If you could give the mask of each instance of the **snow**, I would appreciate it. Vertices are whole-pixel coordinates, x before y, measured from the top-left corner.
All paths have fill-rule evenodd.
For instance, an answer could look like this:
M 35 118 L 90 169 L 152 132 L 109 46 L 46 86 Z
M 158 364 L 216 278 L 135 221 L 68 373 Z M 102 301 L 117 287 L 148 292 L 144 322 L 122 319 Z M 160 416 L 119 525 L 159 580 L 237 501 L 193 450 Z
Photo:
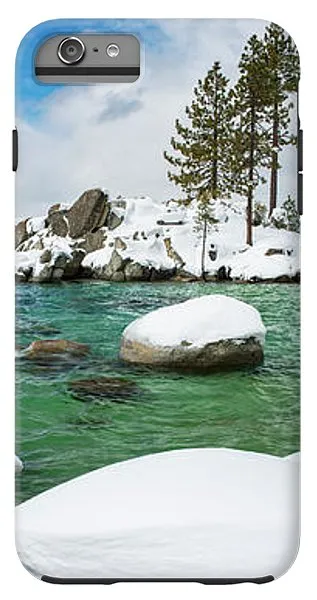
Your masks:
M 26 227 L 27 233 L 32 235 L 45 228 L 45 217 L 39 216 L 41 217 L 35 217 L 28 219 L 26 223 Z
M 180 345 L 186 341 L 193 347 L 203 347 L 207 344 L 227 339 L 242 340 L 254 338 L 264 345 L 266 331 L 260 315 L 256 309 L 244 302 L 219 294 L 212 294 L 188 300 L 171 306 L 160 308 L 147 314 L 132 322 L 123 332 L 123 336 L 126 341 L 131 341 L 152 346 L 175 347 Z
M 164 269 L 173 269 L 175 265 L 174 261 L 167 256 L 163 238 L 160 239 L 155 237 L 155 233 L 150 232 L 148 240 L 142 240 L 138 242 L 133 241 L 128 244 L 126 250 L 121 253 L 124 258 L 129 258 L 133 261 L 145 266 L 153 267 L 157 270 Z
M 298 542 L 298 519 L 299 455 L 284 458 L 236 450 L 207 448 L 178 450 L 145 456 L 102 468 L 65 483 L 35 497 L 16 508 L 17 551 L 23 564 L 36 575 L 47 575 L 57 577 L 150 578 L 249 578 L 270 575 L 277 577 L 284 573 L 295 558 Z
M 109 263 L 114 248 L 109 246 L 109 243 L 103 248 L 87 254 L 84 258 L 82 262 L 83 267 L 89 267 L 95 269 L 101 268 Z
M 16 455 L 15 456 L 15 473 L 18 473 L 22 472 L 23 468 L 23 463 L 20 458 Z

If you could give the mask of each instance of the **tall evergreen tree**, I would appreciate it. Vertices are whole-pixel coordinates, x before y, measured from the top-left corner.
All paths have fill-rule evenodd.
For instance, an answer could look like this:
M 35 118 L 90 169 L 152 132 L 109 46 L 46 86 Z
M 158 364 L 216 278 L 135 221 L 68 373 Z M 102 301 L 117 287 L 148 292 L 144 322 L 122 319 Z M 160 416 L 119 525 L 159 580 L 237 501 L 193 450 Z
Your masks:
M 253 199 L 255 190 L 258 185 L 265 182 L 262 172 L 263 167 L 267 167 L 269 163 L 270 151 L 268 128 L 266 124 L 268 113 L 269 97 L 267 87 L 268 70 L 264 55 L 262 41 L 254 34 L 246 44 L 239 63 L 240 76 L 237 83 L 231 92 L 232 108 L 234 116 L 234 126 L 231 138 L 231 149 L 230 153 L 231 161 L 230 170 L 234 191 L 245 197 L 247 201 L 246 216 L 246 243 L 252 245 L 253 241 L 252 228 Z
M 205 279 L 205 265 L 206 241 L 208 230 L 216 221 L 214 214 L 215 201 L 230 196 L 231 180 L 228 175 L 228 141 L 231 129 L 231 114 L 229 109 L 228 90 L 228 79 L 222 74 L 219 62 L 215 62 L 204 80 L 199 80 L 197 85 L 194 89 L 194 98 L 190 106 L 185 109 L 187 120 L 186 124 L 182 124 L 178 119 L 175 123 L 176 135 L 172 137 L 171 142 L 173 153 L 164 152 L 164 157 L 175 170 L 167 172 L 169 179 L 182 189 L 184 196 L 178 200 L 178 204 L 189 205 L 194 201 L 197 207 L 196 219 L 202 231 L 202 242 L 201 275 Z
M 298 52 L 292 38 L 278 25 L 271 23 L 266 29 L 264 35 L 264 51 L 268 69 L 267 90 L 270 96 L 270 110 L 269 117 L 271 124 L 271 141 L 272 145 L 270 173 L 269 217 L 277 204 L 278 180 L 278 169 L 280 168 L 278 156 L 283 147 L 287 145 L 296 143 L 296 136 L 292 135 L 289 130 L 290 118 L 290 111 L 293 107 L 293 103 L 290 99 L 290 94 L 298 92 L 298 87 L 300 71 Z

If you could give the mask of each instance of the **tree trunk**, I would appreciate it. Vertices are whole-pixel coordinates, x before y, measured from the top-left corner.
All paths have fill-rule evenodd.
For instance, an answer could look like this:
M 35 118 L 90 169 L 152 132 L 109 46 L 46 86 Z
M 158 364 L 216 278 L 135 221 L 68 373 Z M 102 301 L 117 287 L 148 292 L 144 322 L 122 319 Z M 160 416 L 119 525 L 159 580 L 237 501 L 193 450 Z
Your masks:
M 252 213 L 253 195 L 253 191 L 251 187 L 249 187 L 247 199 L 246 220 L 247 227 L 246 230 L 246 244 L 250 245 L 251 246 L 253 245 L 252 226 Z
M 252 223 L 253 199 L 254 168 L 254 162 L 255 140 L 255 108 L 253 103 L 251 107 L 250 122 L 250 151 L 249 162 L 248 185 L 247 201 L 246 218 L 246 244 L 253 246 Z
M 278 131 L 279 127 L 278 114 L 278 104 L 276 103 L 274 104 L 273 123 L 273 133 L 272 140 L 273 146 L 272 159 L 270 181 L 270 188 L 269 211 L 269 216 L 271 216 L 273 211 L 276 207 L 277 203 L 277 199 L 278 169 Z
M 203 231 L 202 249 L 201 260 L 201 274 L 203 281 L 206 281 L 205 264 L 206 245 L 207 229 L 207 219 L 204 220 Z

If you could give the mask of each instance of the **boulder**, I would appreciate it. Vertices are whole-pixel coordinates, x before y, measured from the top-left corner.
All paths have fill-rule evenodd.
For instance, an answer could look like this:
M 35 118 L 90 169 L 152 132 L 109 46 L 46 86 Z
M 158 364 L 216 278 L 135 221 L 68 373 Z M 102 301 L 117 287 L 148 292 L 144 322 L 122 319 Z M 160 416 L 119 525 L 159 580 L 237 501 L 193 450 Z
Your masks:
M 16 248 L 22 243 L 28 239 L 29 235 L 27 229 L 27 221 L 28 219 L 19 222 L 15 227 L 15 248 Z
M 160 281 L 167 280 L 173 278 L 176 274 L 176 267 L 170 269 L 166 268 L 162 268 L 158 269 L 153 268 L 151 269 L 150 280 L 153 281 Z
M 125 277 L 123 272 L 121 271 L 117 271 L 119 272 L 115 272 L 111 277 L 111 281 L 116 282 L 121 282 L 125 281 Z
M 113 279 L 114 274 L 119 272 L 123 272 L 123 270 L 125 266 L 128 261 L 128 259 L 123 259 L 123 257 L 114 249 L 111 255 L 111 257 L 109 263 L 104 267 L 102 271 L 102 275 L 107 279 Z M 121 280 L 124 280 L 124 276 L 123 279 Z
M 61 204 L 59 203 L 57 203 L 53 205 L 48 209 L 48 216 L 49 216 L 56 212 L 60 210 L 61 206 Z
M 124 274 L 125 272 L 125 277 L 126 281 L 138 281 L 149 280 L 151 272 L 151 270 L 147 267 L 140 264 L 136 262 L 129 262 L 125 267 Z
M 77 247 L 83 249 L 87 254 L 103 248 L 107 236 L 104 229 L 99 229 L 98 231 L 92 232 L 87 233 L 79 243 Z
M 27 265 L 25 266 L 20 266 L 17 271 L 15 275 L 16 281 L 18 283 L 22 283 L 27 282 L 30 278 L 32 274 L 33 270 L 32 266 Z
M 38 359 L 45 356 L 63 355 L 84 356 L 89 352 L 89 345 L 68 340 L 60 339 L 38 340 L 32 342 L 24 351 L 24 357 L 28 359 Z
M 140 390 L 135 382 L 123 378 L 107 377 L 98 377 L 94 378 L 71 381 L 68 386 L 69 390 L 76 399 L 83 401 L 88 401 L 108 399 L 120 402 L 124 401 L 139 395 Z
M 52 279 L 53 270 L 54 266 L 47 263 L 45 263 L 41 269 L 37 269 L 34 271 L 32 271 L 32 274 L 31 281 L 35 283 L 47 283 L 51 281 Z
M 106 224 L 109 230 L 113 230 L 117 228 L 122 222 L 123 220 L 123 216 L 118 216 L 115 212 L 111 211 L 108 215 L 107 217 Z
M 64 270 L 63 275 L 63 279 L 71 279 L 81 274 L 82 270 L 81 264 L 86 254 L 84 250 L 80 248 L 77 248 L 72 251 L 71 256 L 72 257 L 68 257 Z
M 52 254 L 51 250 L 47 248 L 47 250 L 46 248 L 42 254 L 41 254 L 39 259 L 40 263 L 48 263 L 50 262 L 52 258 Z
M 51 276 L 51 280 L 54 281 L 60 281 L 63 277 L 64 273 L 64 269 L 62 268 L 53 268 L 52 274 Z
M 115 238 L 114 248 L 117 250 L 123 250 L 123 251 L 127 249 L 127 246 L 125 242 L 119 237 Z
M 108 197 L 99 189 L 94 189 L 84 192 L 80 197 L 71 207 L 67 212 L 67 217 L 69 225 L 69 233 L 72 238 L 78 238 L 105 225 L 108 214 L 110 210 L 110 206 L 108 202 Z
M 66 267 L 67 263 L 69 260 L 69 255 L 66 253 L 62 251 L 59 251 L 57 255 L 54 257 L 53 264 L 54 268 L 64 269 Z
M 265 329 L 258 311 L 250 305 L 230 297 L 214 294 L 188 300 L 182 303 L 158 309 L 132 322 L 123 332 L 120 351 L 120 357 L 127 362 L 169 368 L 212 371 L 224 370 L 257 365 L 263 360 L 263 349 L 265 337 Z
M 62 237 L 66 237 L 69 232 L 69 228 L 67 216 L 67 210 L 59 210 L 61 211 L 56 210 L 51 213 L 46 219 L 47 225 L 50 229 L 53 234 Z

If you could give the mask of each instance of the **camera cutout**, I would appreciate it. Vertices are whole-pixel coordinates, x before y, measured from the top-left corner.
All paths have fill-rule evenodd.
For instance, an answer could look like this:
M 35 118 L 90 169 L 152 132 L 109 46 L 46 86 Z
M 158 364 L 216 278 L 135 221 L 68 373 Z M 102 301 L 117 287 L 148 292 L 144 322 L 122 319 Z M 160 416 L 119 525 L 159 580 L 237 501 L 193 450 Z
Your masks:
M 140 74 L 140 45 L 138 40 L 134 35 L 126 34 L 79 34 L 75 36 L 71 34 L 57 35 L 45 41 L 39 49 L 35 58 L 35 75 L 40 82 L 57 84 L 55 83 L 71 84 L 82 83 L 86 84 L 93 83 L 105 83 L 109 82 L 128 83 L 136 81 Z

